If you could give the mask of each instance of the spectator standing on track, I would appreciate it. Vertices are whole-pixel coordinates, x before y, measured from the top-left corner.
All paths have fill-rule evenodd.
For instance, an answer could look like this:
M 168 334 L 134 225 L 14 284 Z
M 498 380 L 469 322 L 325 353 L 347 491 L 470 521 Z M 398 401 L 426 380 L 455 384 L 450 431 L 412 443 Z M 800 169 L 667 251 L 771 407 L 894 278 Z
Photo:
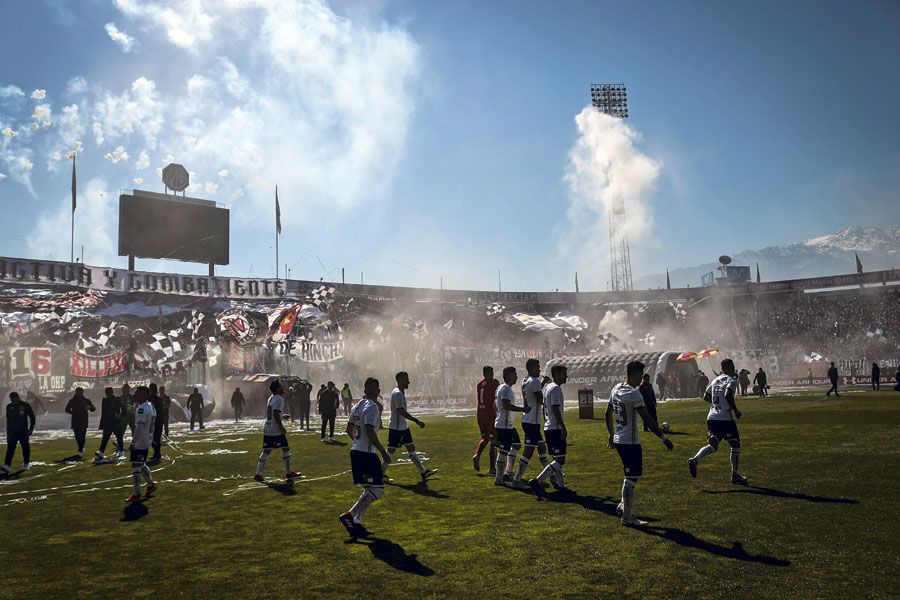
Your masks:
M 660 371 L 656 373 L 655 382 L 659 391 L 659 399 L 664 400 L 669 397 L 667 394 L 667 381 L 665 375 Z
M 130 391 L 131 389 L 128 383 L 122 385 L 122 392 L 121 399 L 126 411 L 123 428 L 123 436 L 124 434 L 124 426 L 129 426 L 133 436 L 135 424 L 135 406 L 133 402 L 133 396 Z
M 195 420 L 199 422 L 199 429 L 201 430 L 205 429 L 203 422 L 203 418 L 202 411 L 204 403 L 202 395 L 199 392 L 198 388 L 195 387 L 189 396 L 187 402 L 187 406 L 191 412 L 190 423 L 190 430 L 194 431 Z
M 808 384 L 810 387 L 813 383 L 813 372 L 811 367 L 808 367 L 807 376 Z
M 827 396 L 830 397 L 833 391 L 837 397 L 841 397 L 838 391 L 838 371 L 836 367 L 834 362 L 830 362 L 831 365 L 827 372 L 828 377 L 831 383 L 831 387 L 827 393 Z
M 297 393 L 300 409 L 301 430 L 310 430 L 310 414 L 311 402 L 310 395 L 313 389 L 312 384 L 305 380 L 301 380 L 298 386 Z
M 83 457 L 89 418 L 88 411 L 93 412 L 97 409 L 90 400 L 84 396 L 84 391 L 82 387 L 77 387 L 74 396 L 68 402 L 65 408 L 65 412 L 71 415 L 71 425 L 77 445 L 77 451 L 75 455 L 79 460 Z
M 344 384 L 340 392 L 341 401 L 343 406 L 343 415 L 349 416 L 352 406 L 353 400 L 353 396 L 351 391 L 349 387 L 349 383 L 344 383 Z
M 21 400 L 18 392 L 11 392 L 9 396 L 10 402 L 6 407 L 5 413 L 6 417 L 7 437 L 8 445 L 3 464 L 0 469 L 5 474 L 9 474 L 17 443 L 22 446 L 23 470 L 28 470 L 30 466 L 30 444 L 29 439 L 34 429 L 36 420 L 32 406 Z
M 231 405 L 233 409 L 235 417 L 235 422 L 240 421 L 243 413 L 244 403 L 244 397 L 239 387 L 236 387 L 232 395 L 231 400 Z
M 101 402 L 101 415 L 99 427 L 102 432 L 101 444 L 95 454 L 96 458 L 100 460 L 104 458 L 106 447 L 112 435 L 116 437 L 116 458 L 124 458 L 123 423 L 125 416 L 125 408 L 120 397 L 115 397 L 113 387 L 106 387 L 105 396 Z
M 656 422 L 657 418 L 657 400 L 649 374 L 644 373 L 641 383 L 638 388 L 648 412 Z M 708 378 L 701 372 L 700 385 L 705 378 L 708 384 Z M 644 431 L 650 431 L 648 425 L 644 422 Z
M 896 384 L 894 388 L 896 392 L 897 391 L 900 391 L 900 368 L 898 368 L 898 370 L 895 376 L 895 380 Z
M 322 418 L 321 431 L 321 441 L 325 443 L 326 439 L 325 433 L 326 431 L 326 424 L 329 428 L 329 442 L 334 442 L 334 427 L 339 405 L 339 393 L 333 382 L 329 381 L 326 388 L 320 392 L 319 397 L 318 410 Z
M 706 388 L 709 384 L 710 380 L 701 370 L 698 379 L 698 385 L 699 397 L 702 398 L 705 393 Z M 655 410 L 650 411 L 656 421 L 656 417 Z M 644 396 L 645 402 L 645 406 L 647 406 L 647 400 L 646 395 Z M 649 430 L 645 428 L 645 431 L 649 431 Z M 646 374 L 645 377 L 649 377 Z
M 168 443 L 169 433 L 169 423 L 171 400 L 170 396 L 166 392 L 165 386 L 160 386 L 159 390 L 160 406 L 163 412 L 156 418 L 161 418 L 164 432 L 165 443 Z
M 873 390 L 880 390 L 880 368 L 877 362 L 872 362 L 872 369 L 871 374 L 872 382 L 871 380 Z
M 149 395 L 148 400 L 153 407 L 155 414 L 152 432 L 152 444 L 153 454 L 149 461 L 158 463 L 161 459 L 161 446 L 163 430 L 163 424 L 162 415 L 163 409 L 156 383 L 149 383 Z
M 284 397 L 288 408 L 291 422 L 294 422 L 297 418 L 299 411 L 299 404 L 297 401 L 296 392 L 296 388 L 294 385 L 290 385 L 285 391 Z
M 738 375 L 738 381 L 740 389 L 740 396 L 747 396 L 747 390 L 751 382 L 749 376 L 750 372 L 746 369 L 741 369 Z M 701 389 L 701 397 L 705 396 L 706 386 Z M 710 381 L 707 378 L 707 387 Z
M 764 397 L 768 396 L 767 385 L 767 375 L 761 366 L 756 374 L 755 374 L 753 382 L 758 386 L 759 390 L 759 396 Z

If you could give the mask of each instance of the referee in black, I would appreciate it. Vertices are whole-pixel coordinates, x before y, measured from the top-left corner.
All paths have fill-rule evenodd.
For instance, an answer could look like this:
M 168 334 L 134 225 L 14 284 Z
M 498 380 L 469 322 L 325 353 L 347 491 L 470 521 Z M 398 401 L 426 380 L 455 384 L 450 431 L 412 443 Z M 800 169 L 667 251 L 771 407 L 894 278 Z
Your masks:
M 6 416 L 8 444 L 4 462 L 0 469 L 4 474 L 8 474 L 17 444 L 21 444 L 23 457 L 23 470 L 27 470 L 30 465 L 30 444 L 29 439 L 34 429 L 36 421 L 32 407 L 23 401 L 17 392 L 11 392 L 9 396 L 10 402 L 6 408 Z

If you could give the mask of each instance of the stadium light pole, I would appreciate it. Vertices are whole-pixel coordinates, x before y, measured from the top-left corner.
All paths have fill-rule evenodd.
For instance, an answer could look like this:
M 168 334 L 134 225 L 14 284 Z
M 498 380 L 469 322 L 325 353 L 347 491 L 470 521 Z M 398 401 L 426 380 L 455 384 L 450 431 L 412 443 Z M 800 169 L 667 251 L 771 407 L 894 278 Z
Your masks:
M 624 198 L 620 196 L 613 199 L 613 203 L 609 213 L 609 230 L 611 291 L 631 291 L 633 287 L 629 245 L 627 236 Z M 624 84 L 590 84 L 592 107 L 601 112 L 615 118 L 627 118 L 629 115 L 627 103 L 627 90 Z

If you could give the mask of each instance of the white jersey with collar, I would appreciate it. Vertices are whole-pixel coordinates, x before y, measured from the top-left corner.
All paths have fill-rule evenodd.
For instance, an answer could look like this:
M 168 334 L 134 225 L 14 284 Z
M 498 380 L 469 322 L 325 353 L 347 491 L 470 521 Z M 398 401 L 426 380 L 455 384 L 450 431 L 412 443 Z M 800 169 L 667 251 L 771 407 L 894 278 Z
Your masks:
M 389 423 L 389 429 L 402 431 L 408 428 L 407 419 L 400 413 L 400 409 L 406 410 L 407 404 L 404 391 L 398 388 L 394 388 L 391 395 L 391 413 Z
M 147 400 L 137 407 L 135 414 L 135 426 L 133 432 L 132 444 L 136 449 L 143 450 L 149 449 L 152 443 L 152 438 L 155 425 L 156 411 L 152 404 Z
M 733 395 L 737 387 L 737 378 L 723 373 L 714 379 L 707 387 L 706 392 L 711 394 L 710 408 L 708 413 L 707 420 L 719 420 L 728 421 L 733 420 L 731 408 L 726 399 L 726 392 L 730 389 Z
M 522 419 L 522 424 L 532 424 L 541 425 L 543 418 L 543 396 L 541 386 L 541 376 L 535 377 L 528 376 L 523 382 L 522 387 L 522 393 L 524 406 L 532 408 L 529 412 L 523 414 Z
M 546 420 L 544 426 L 545 431 L 561 429 L 561 425 L 563 424 L 563 420 L 557 421 L 556 417 L 552 408 L 554 406 L 559 406 L 560 418 L 564 419 L 564 397 L 562 387 L 554 382 L 550 382 L 544 389 L 544 403 L 546 414 Z
M 363 398 L 351 411 L 349 422 L 354 428 L 354 439 L 350 450 L 372 453 L 377 453 L 374 444 L 372 444 L 365 432 L 365 427 L 368 425 L 373 427 L 376 432 L 381 429 L 381 410 L 377 402 L 367 398 Z
M 638 413 L 636 409 L 644 407 L 643 396 L 637 388 L 623 382 L 615 385 L 611 392 L 609 401 L 615 412 L 615 432 L 613 438 L 614 444 L 640 444 L 640 427 L 638 427 Z
M 505 382 L 497 388 L 495 399 L 496 416 L 495 423 L 495 429 L 511 429 L 515 427 L 512 411 L 507 410 L 504 406 L 504 400 L 508 400 L 511 405 L 515 405 L 515 399 L 513 390 L 511 386 Z

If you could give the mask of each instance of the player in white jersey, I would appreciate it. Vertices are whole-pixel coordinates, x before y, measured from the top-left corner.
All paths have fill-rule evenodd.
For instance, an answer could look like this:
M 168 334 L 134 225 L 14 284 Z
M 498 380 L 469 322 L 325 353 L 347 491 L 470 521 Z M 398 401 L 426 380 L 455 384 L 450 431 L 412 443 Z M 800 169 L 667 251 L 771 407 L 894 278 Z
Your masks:
M 689 471 L 692 477 L 697 478 L 698 461 L 708 454 L 715 452 L 721 440 L 727 441 L 731 448 L 730 460 L 732 468 L 731 483 L 741 485 L 747 485 L 747 479 L 739 474 L 739 465 L 741 442 L 734 418 L 739 420 L 742 413 L 737 408 L 735 402 L 735 391 L 737 387 L 737 376 L 734 363 L 731 359 L 724 359 L 721 363 L 722 373 L 708 385 L 703 398 L 711 404 L 707 418 L 708 436 L 708 444 L 701 448 L 694 457 L 688 460 Z
M 531 358 L 526 361 L 526 370 L 528 374 L 522 384 L 523 405 L 531 409 L 522 416 L 522 427 L 524 435 L 524 449 L 519 459 L 519 463 L 513 479 L 513 485 L 517 487 L 523 487 L 522 478 L 536 448 L 542 465 L 545 469 L 549 463 L 547 456 L 547 448 L 541 434 L 544 423 L 544 400 L 542 390 L 542 380 L 540 372 L 540 363 L 536 358 Z
M 638 361 L 630 361 L 626 367 L 626 382 L 617 384 L 612 389 L 605 416 L 609 435 L 607 447 L 616 449 L 623 463 L 624 477 L 621 501 L 617 508 L 623 525 L 645 525 L 645 522 L 634 517 L 632 513 L 636 494 L 635 490 L 637 481 L 642 476 L 642 448 L 640 442 L 640 429 L 636 418 L 639 414 L 645 426 L 662 440 L 668 451 L 673 450 L 673 445 L 661 430 L 644 405 L 643 397 L 638 389 L 643 377 L 645 365 Z
M 302 475 L 291 468 L 291 453 L 286 435 L 286 431 L 282 421 L 282 415 L 284 408 L 284 389 L 279 380 L 270 383 L 270 390 L 272 394 L 266 404 L 266 419 L 263 431 L 263 449 L 258 459 L 258 466 L 254 479 L 259 482 L 264 482 L 263 472 L 268 456 L 274 449 L 281 448 L 286 471 L 285 480 L 290 481 Z
M 364 491 L 350 510 L 340 515 L 338 519 L 352 537 L 362 537 L 373 534 L 362 523 L 362 519 L 370 505 L 384 495 L 384 477 L 383 464 L 378 457 L 379 452 L 385 463 L 389 463 L 391 458 L 378 439 L 377 433 L 381 426 L 381 418 L 382 406 L 377 399 L 380 393 L 380 386 L 377 379 L 369 378 L 364 382 L 364 396 L 351 411 L 346 431 L 353 441 L 350 452 L 350 458 L 354 484 L 362 486 Z
M 546 414 L 546 420 L 544 424 L 544 429 L 548 449 L 553 461 L 546 465 L 541 473 L 535 478 L 530 480 L 528 484 L 535 493 L 539 495 L 544 491 L 540 483 L 550 475 L 555 488 L 566 491 L 563 467 L 565 463 L 567 444 L 567 430 L 564 420 L 564 399 L 563 390 L 561 386 L 567 382 L 567 367 L 557 364 L 551 368 L 552 382 L 547 384 L 543 390 L 544 403 Z
M 153 406 L 149 401 L 149 389 L 144 386 L 138 386 L 134 394 L 134 403 L 137 407 L 135 411 L 135 424 L 130 451 L 130 459 L 132 466 L 132 472 L 133 494 L 126 498 L 126 502 L 133 503 L 149 498 L 151 494 L 157 490 L 157 484 L 153 481 L 150 470 L 146 463 L 148 452 L 153 440 L 153 434 L 157 415 Z M 142 477 L 146 479 L 147 485 L 145 495 L 141 498 L 141 487 Z
M 531 407 L 514 405 L 515 395 L 512 387 L 518 379 L 516 368 L 508 365 L 503 371 L 503 383 L 497 388 L 495 403 L 496 412 L 495 427 L 497 438 L 498 455 L 496 464 L 495 485 L 506 485 L 508 479 L 515 463 L 516 454 L 521 446 L 520 438 L 515 427 L 513 412 L 520 412 L 527 413 Z
M 393 456 L 394 452 L 402 445 L 406 447 L 410 459 L 417 468 L 423 481 L 435 474 L 436 470 L 426 469 L 417 453 L 407 421 L 415 422 L 420 428 L 425 428 L 425 423 L 412 416 L 407 409 L 405 393 L 409 386 L 409 374 L 402 370 L 395 375 L 397 386 L 391 393 L 391 414 L 389 423 L 388 442 L 387 452 L 389 457 Z M 382 465 L 387 480 L 386 472 L 390 459 Z

